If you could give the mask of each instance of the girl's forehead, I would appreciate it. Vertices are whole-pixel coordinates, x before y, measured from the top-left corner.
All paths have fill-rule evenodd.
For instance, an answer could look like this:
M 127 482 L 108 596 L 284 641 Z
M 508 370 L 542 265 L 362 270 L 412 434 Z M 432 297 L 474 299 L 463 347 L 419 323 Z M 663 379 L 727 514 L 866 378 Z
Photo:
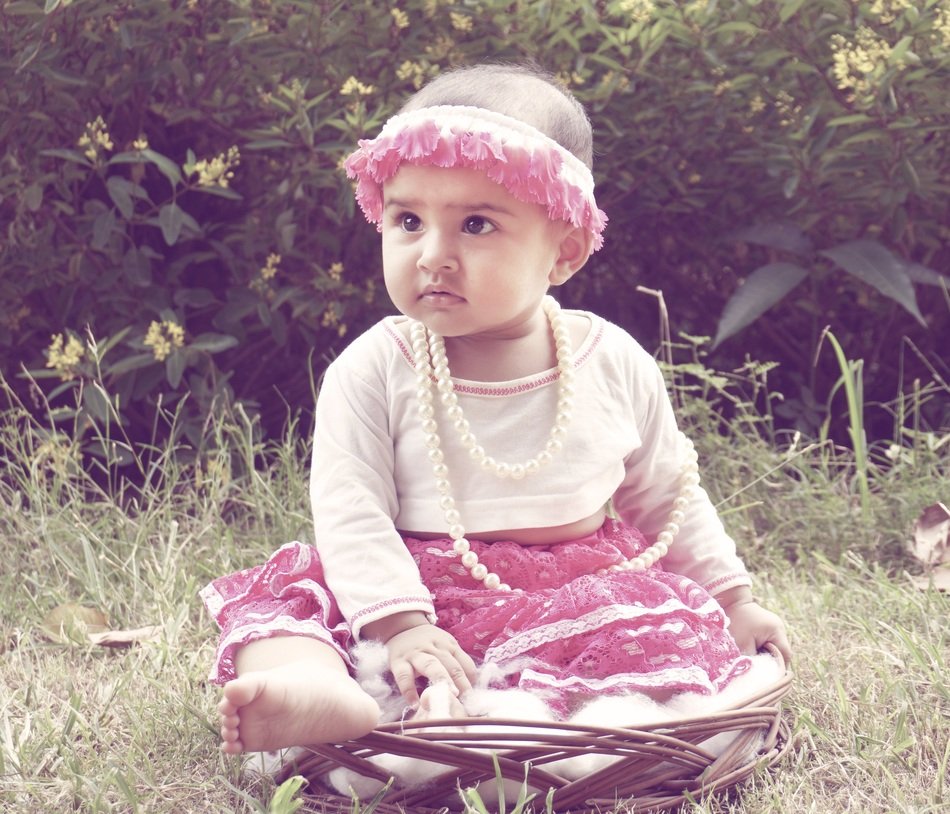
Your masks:
M 490 179 L 485 172 L 469 168 L 449 168 L 403 164 L 392 178 L 383 183 L 383 194 L 384 206 L 407 202 L 425 203 L 472 208 L 474 203 L 481 202 L 485 208 L 496 208 L 508 210 L 519 210 L 527 206 L 534 207 L 517 199 L 502 185 Z

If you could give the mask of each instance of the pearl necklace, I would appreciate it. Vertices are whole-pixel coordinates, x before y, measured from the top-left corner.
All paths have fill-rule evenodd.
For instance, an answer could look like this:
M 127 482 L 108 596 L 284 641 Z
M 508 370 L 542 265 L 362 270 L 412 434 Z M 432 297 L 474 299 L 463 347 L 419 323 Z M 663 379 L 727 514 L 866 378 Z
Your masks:
M 450 375 L 443 337 L 430 333 L 421 322 L 410 322 L 410 336 L 415 364 L 418 408 L 427 454 L 433 469 L 440 507 L 443 511 L 454 551 L 475 580 L 488 588 L 507 592 L 513 589 L 496 574 L 490 572 L 471 548 L 454 499 L 436 422 L 432 381 L 433 377 L 446 412 L 470 457 L 484 470 L 498 477 L 520 479 L 533 474 L 552 461 L 555 454 L 562 449 L 564 436 L 572 415 L 574 373 L 569 330 L 564 325 L 559 306 L 551 296 L 545 296 L 542 307 L 550 323 L 555 342 L 559 385 L 557 412 L 549 437 L 542 451 L 521 465 L 498 462 L 479 445 L 459 404 Z M 691 441 L 680 432 L 680 438 L 686 449 L 680 490 L 666 524 L 654 543 L 637 556 L 596 572 L 600 575 L 627 570 L 644 571 L 666 554 L 685 517 L 685 510 L 699 482 L 697 455 Z

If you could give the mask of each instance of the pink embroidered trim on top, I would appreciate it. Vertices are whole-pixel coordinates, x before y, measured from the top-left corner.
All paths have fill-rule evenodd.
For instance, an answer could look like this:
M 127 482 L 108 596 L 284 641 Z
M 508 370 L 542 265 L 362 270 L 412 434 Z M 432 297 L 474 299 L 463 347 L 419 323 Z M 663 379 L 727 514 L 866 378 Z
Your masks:
M 569 151 L 534 127 L 517 119 L 478 107 L 460 106 L 434 106 L 397 115 L 389 119 L 376 139 L 359 141 L 359 148 L 343 162 L 348 177 L 356 180 L 356 199 L 369 222 L 380 224 L 382 217 L 382 185 L 398 171 L 402 163 L 450 168 L 462 167 L 480 170 L 519 200 L 545 206 L 551 220 L 562 220 L 586 229 L 592 235 L 594 251 L 602 247 L 607 215 L 596 206 L 593 177 L 589 168 Z

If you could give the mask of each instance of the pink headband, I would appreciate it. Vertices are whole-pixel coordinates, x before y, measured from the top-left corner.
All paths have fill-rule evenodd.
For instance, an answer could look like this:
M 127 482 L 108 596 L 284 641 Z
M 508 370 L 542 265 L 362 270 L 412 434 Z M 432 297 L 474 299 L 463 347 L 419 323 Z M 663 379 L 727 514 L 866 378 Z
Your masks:
M 592 235 L 594 251 L 602 246 L 607 217 L 596 205 L 592 172 L 580 159 L 534 127 L 517 119 L 481 108 L 462 106 L 438 106 L 419 109 L 391 117 L 375 139 L 359 141 L 359 148 L 346 159 L 344 166 L 349 178 L 357 179 L 356 199 L 368 221 L 379 224 L 382 218 L 382 185 L 396 173 L 402 163 L 443 167 L 463 167 L 481 170 L 520 201 L 545 205 L 551 220 L 562 220 L 586 229 Z

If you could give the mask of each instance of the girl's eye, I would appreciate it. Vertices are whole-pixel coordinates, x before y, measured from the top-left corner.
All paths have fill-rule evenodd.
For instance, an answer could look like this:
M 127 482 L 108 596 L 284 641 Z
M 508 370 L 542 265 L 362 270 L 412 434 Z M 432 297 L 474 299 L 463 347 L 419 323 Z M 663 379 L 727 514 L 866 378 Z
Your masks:
M 489 221 L 483 217 L 479 216 L 471 216 L 466 218 L 463 224 L 463 231 L 468 234 L 477 235 L 487 234 L 495 230 L 495 226 Z
M 417 216 L 411 213 L 405 213 L 399 217 L 399 224 L 403 231 L 411 233 L 419 231 L 421 228 L 421 219 Z

